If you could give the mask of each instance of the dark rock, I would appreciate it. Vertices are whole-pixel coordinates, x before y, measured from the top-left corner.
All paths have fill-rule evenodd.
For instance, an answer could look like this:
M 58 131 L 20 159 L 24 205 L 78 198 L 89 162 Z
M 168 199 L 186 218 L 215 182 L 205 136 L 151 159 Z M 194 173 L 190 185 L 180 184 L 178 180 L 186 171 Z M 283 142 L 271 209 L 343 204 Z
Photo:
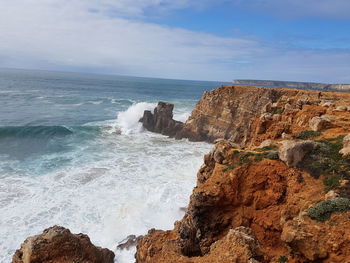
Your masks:
M 143 116 L 140 120 L 143 124 L 144 128 L 152 132 L 160 133 L 171 137 L 175 137 L 178 131 L 182 129 L 184 124 L 181 122 L 173 119 L 173 111 L 174 105 L 170 103 L 162 102 L 158 102 L 158 106 L 154 109 L 154 113 L 152 115 L 151 111 L 145 110 Z
M 42 234 L 30 237 L 26 239 L 19 250 L 17 250 L 13 256 L 12 263 L 70 263 L 74 262 L 95 263 L 113 263 L 115 256 L 113 252 L 107 249 L 94 246 L 87 235 L 81 234 L 72 234 L 69 229 L 58 226 L 54 226 L 44 230 Z
M 138 242 L 142 237 L 143 236 L 130 235 L 129 236 L 120 242 L 119 243 L 117 247 L 119 249 L 127 249 L 127 250 L 134 246 L 137 246 Z

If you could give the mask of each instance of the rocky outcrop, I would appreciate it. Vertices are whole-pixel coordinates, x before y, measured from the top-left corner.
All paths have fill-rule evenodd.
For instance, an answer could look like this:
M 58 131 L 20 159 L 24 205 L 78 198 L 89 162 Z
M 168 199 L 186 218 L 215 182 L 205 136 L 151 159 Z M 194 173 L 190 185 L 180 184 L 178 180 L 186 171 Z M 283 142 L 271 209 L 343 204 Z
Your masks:
M 322 180 L 316 179 L 306 172 L 290 167 L 279 160 L 272 160 L 268 158 L 261 159 L 261 152 L 246 152 L 236 148 L 231 141 L 220 141 L 209 154 L 205 156 L 204 162 L 197 175 L 197 186 L 194 188 L 186 214 L 181 221 L 176 222 L 174 230 L 168 231 L 152 230 L 139 241 L 136 255 L 137 263 L 168 263 L 172 262 L 187 263 L 218 262 L 216 263 L 247 262 L 289 262 L 293 263 L 314 262 L 330 263 L 339 262 L 347 262 L 350 257 L 350 232 L 346 225 L 350 212 L 333 214 L 327 222 L 318 222 L 309 217 L 307 213 L 309 207 L 325 199 L 324 186 Z
M 22 244 L 20 249 L 16 251 L 12 259 L 12 263 L 70 263 L 74 262 L 95 263 L 114 263 L 114 253 L 110 250 L 97 247 L 92 244 L 88 236 L 83 234 L 72 234 L 69 230 L 59 226 L 55 226 L 44 230 L 42 234 L 27 238 Z
M 178 139 L 185 138 L 194 141 L 201 141 L 214 142 L 219 139 L 225 139 L 237 144 L 241 147 L 257 147 L 264 141 L 269 139 L 276 141 L 295 136 L 306 129 L 320 131 L 327 137 L 336 134 L 350 132 L 350 111 L 337 111 L 335 108 L 346 105 L 350 105 L 350 94 L 338 92 L 322 92 L 306 90 L 238 86 L 223 86 L 215 90 L 206 92 L 197 104 L 188 120 L 183 124 L 172 119 L 173 104 L 160 103 L 157 107 L 154 114 L 146 111 L 142 120 L 146 129 L 168 135 Z
M 169 103 L 163 102 L 159 102 L 153 113 L 150 111 L 145 111 L 143 116 L 140 120 L 142 123 L 144 128 L 150 131 L 173 137 L 175 136 L 177 132 L 183 128 L 183 123 L 173 119 L 173 111 L 174 105 Z

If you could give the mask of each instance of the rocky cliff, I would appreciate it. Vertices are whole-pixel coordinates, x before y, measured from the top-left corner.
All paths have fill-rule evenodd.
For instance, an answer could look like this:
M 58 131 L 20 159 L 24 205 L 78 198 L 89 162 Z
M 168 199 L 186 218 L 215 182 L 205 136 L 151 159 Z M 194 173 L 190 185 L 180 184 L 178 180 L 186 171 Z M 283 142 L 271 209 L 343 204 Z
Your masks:
M 266 80 L 234 80 L 232 84 L 239 85 L 257 86 L 268 87 L 290 88 L 307 89 L 323 90 L 325 91 L 329 90 L 340 91 L 349 91 L 350 89 L 350 84 L 328 84 L 324 83 L 302 82 L 282 81 Z
M 304 130 L 324 130 L 329 136 L 341 130 L 344 134 L 350 132 L 350 111 L 350 94 L 337 92 L 322 92 L 305 90 L 239 86 L 223 86 L 215 90 L 205 93 L 197 104 L 188 120 L 183 124 L 176 122 L 176 129 L 168 129 L 175 126 L 172 114 L 163 114 L 157 123 L 163 123 L 161 133 L 180 139 L 185 138 L 195 141 L 204 141 L 213 142 L 218 139 L 226 139 L 237 144 L 242 147 L 255 146 L 268 139 L 280 140 L 297 134 Z M 159 129 L 159 125 L 155 128 L 144 122 L 144 127 L 152 131 Z M 151 112 L 145 112 L 144 120 L 149 119 L 148 115 L 153 116 Z M 153 119 L 157 119 L 160 112 L 156 109 Z M 164 106 L 159 104 L 157 108 L 161 108 Z M 173 108 L 168 105 L 168 111 Z
M 323 174 L 321 178 L 313 177 L 304 169 L 290 167 L 271 151 L 244 151 L 236 149 L 234 145 L 227 141 L 220 141 L 204 159 L 204 163 L 197 175 L 198 180 L 191 196 L 187 212 L 181 221 L 175 223 L 175 229 L 170 231 L 152 230 L 139 242 L 136 255 L 137 263 L 168 263 L 172 262 L 185 263 L 215 262 L 219 263 L 298 262 L 321 262 L 325 263 L 350 262 L 350 231 L 347 227 L 350 215 L 350 200 L 344 197 L 348 191 L 348 180 L 338 178 L 331 191 L 325 185 Z M 286 151 L 290 157 L 301 152 L 294 146 L 281 151 L 280 156 Z M 312 153 L 312 147 L 306 151 Z
M 209 262 L 226 263 L 314 262 L 331 263 L 350 262 L 350 230 L 346 227 L 350 217 L 350 135 L 344 136 L 350 132 L 350 94 L 333 92 L 320 92 L 304 90 L 225 86 L 213 91 L 205 93 L 182 128 L 172 135 L 177 138 L 188 138 L 194 140 L 218 141 L 212 151 L 204 157 L 204 162 L 197 175 L 197 184 L 192 193 L 186 214 L 170 231 L 152 230 L 138 242 L 136 257 L 137 263 L 194 263 Z

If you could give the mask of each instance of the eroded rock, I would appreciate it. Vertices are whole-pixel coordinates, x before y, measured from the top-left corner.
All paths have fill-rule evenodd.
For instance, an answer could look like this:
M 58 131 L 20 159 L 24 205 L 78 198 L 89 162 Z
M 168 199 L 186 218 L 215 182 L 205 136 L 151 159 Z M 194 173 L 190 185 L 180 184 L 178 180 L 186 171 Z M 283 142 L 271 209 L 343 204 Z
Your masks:
M 311 129 L 311 130 L 316 131 L 321 131 L 330 128 L 332 125 L 331 120 L 329 117 L 325 116 L 319 116 L 321 117 L 316 116 L 309 120 L 309 125 Z
M 94 246 L 87 235 L 81 234 L 73 234 L 66 228 L 58 226 L 54 226 L 44 230 L 42 234 L 27 238 L 22 244 L 20 249 L 16 251 L 12 259 L 12 263 L 70 263 L 74 262 L 95 263 L 113 263 L 115 256 L 113 252 L 107 249 Z
M 279 158 L 283 161 L 290 167 L 295 167 L 299 164 L 298 163 L 302 161 L 305 155 L 312 150 L 313 150 L 316 145 L 315 142 L 311 141 L 293 142 L 295 141 L 284 141 L 283 140 L 282 145 L 279 149 Z
M 173 120 L 173 111 L 174 105 L 170 103 L 162 102 L 158 102 L 157 106 L 154 110 L 153 115 L 152 112 L 147 110 L 145 111 L 143 116 L 140 120 L 142 123 L 144 128 L 150 131 L 173 137 L 183 128 L 183 123 L 179 121 Z

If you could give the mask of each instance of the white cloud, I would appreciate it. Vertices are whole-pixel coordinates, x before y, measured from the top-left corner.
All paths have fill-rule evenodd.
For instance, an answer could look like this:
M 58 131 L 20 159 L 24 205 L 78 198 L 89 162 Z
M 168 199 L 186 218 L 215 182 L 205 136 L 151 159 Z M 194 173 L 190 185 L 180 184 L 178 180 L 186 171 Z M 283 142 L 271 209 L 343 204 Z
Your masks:
M 327 81 L 340 79 L 349 82 L 348 71 L 349 52 L 337 53 L 307 52 L 309 51 L 289 52 L 264 45 L 253 39 L 220 37 L 210 34 L 142 22 L 142 19 L 133 19 L 145 15 L 145 10 L 149 8 L 160 10 L 189 7 L 193 2 L 186 0 L 171 1 L 167 0 L 135 0 L 130 7 L 130 1 L 122 0 L 69 0 L 0 0 L 0 67 L 38 68 L 42 69 L 92 71 L 96 72 L 173 78 L 220 80 L 229 80 L 233 78 L 267 78 L 299 80 L 314 80 Z M 331 61 L 334 75 L 325 74 L 329 69 L 328 61 Z M 115 13 L 123 13 L 123 15 L 110 16 L 111 9 Z M 207 0 L 204 4 L 209 5 L 212 1 Z

